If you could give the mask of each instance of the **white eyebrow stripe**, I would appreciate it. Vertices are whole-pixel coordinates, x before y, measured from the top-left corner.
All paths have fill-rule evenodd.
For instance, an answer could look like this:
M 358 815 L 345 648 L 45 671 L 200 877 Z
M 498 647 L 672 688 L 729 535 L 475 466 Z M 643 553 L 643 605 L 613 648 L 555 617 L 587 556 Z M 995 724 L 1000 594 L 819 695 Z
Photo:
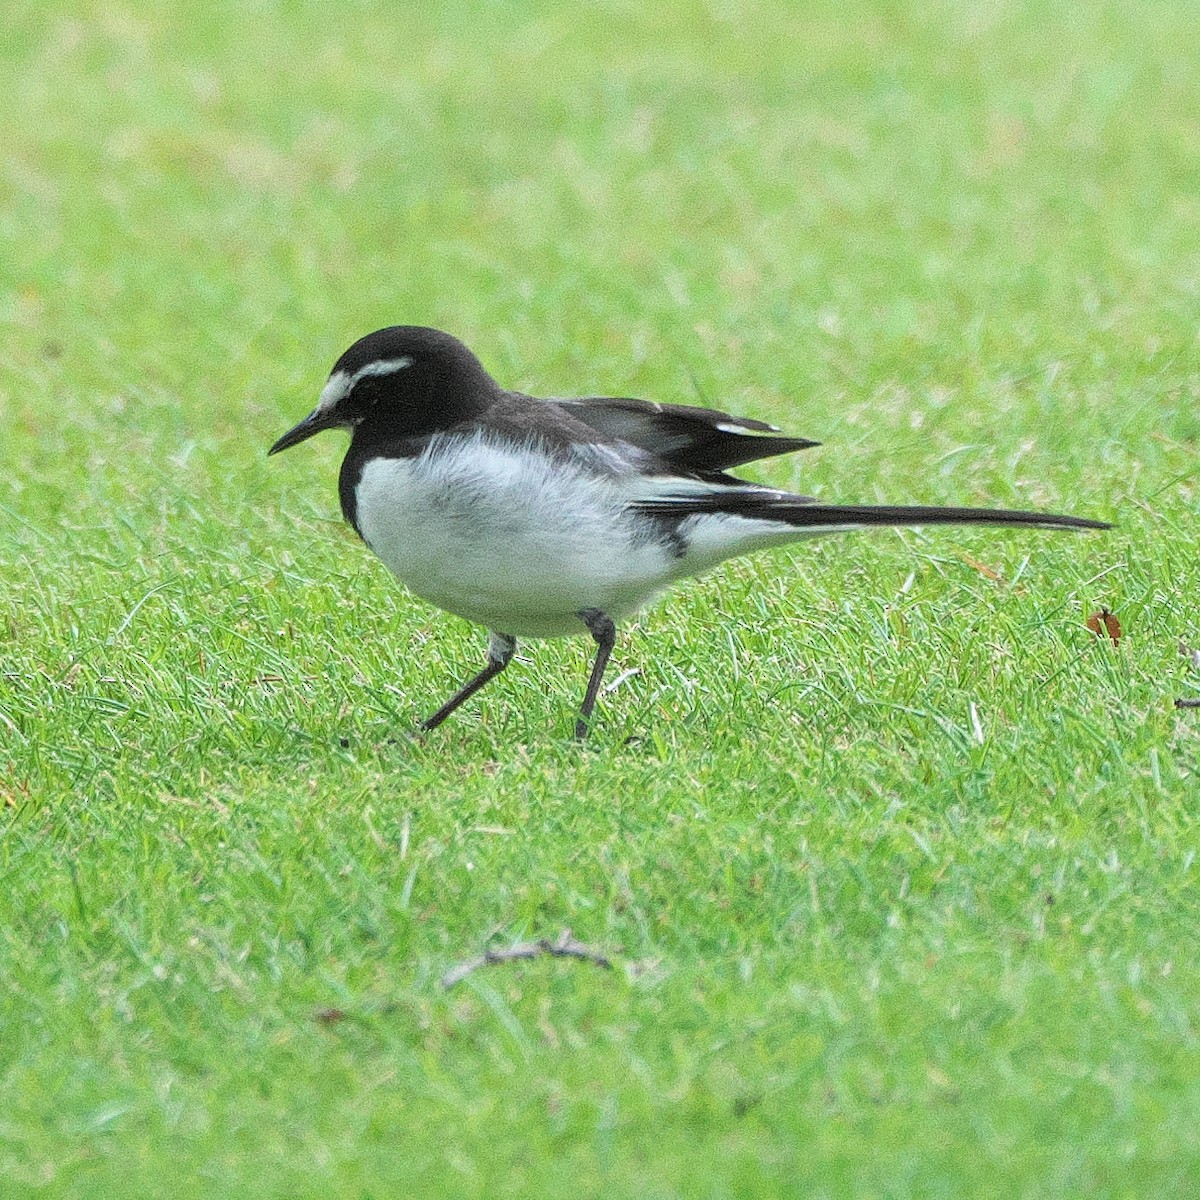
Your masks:
M 352 375 L 348 375 L 345 371 L 337 371 L 333 373 L 321 391 L 317 406 L 317 412 L 328 412 L 349 395 L 358 382 L 367 377 L 383 376 L 394 373 L 411 365 L 413 360 L 406 355 L 390 359 L 377 360 L 367 364 Z
M 408 356 L 400 356 L 395 358 L 371 362 L 358 370 L 349 380 L 348 392 L 362 379 L 367 377 L 388 375 L 405 368 L 411 365 L 413 360 Z

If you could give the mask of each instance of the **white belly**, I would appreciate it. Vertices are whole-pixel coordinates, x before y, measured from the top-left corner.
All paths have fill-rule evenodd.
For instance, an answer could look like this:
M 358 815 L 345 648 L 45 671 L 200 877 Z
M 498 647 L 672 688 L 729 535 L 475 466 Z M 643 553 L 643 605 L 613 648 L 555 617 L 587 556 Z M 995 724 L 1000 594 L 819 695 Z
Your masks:
M 637 609 L 678 575 L 678 565 L 668 543 L 641 535 L 625 512 L 619 480 L 601 477 L 524 451 L 512 452 L 475 438 L 437 443 L 417 459 L 377 459 L 367 463 L 357 487 L 357 523 L 367 544 L 410 591 L 439 607 L 500 632 L 527 637 L 546 637 L 587 632 L 577 614 L 583 609 L 597 609 L 617 619 Z

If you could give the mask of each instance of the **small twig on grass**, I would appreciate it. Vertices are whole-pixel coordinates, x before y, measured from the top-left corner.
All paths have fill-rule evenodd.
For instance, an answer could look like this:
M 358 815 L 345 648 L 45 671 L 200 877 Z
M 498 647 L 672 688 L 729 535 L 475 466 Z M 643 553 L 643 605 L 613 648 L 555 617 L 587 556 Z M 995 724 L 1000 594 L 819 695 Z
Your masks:
M 564 929 L 556 941 L 545 938 L 530 942 L 518 943 L 507 949 L 489 950 L 454 967 L 442 977 L 442 987 L 449 989 L 475 970 L 483 966 L 524 959 L 532 959 L 542 954 L 558 957 L 567 957 L 589 962 L 605 969 L 611 969 L 612 965 L 608 958 L 584 944 L 573 939 L 570 929 Z

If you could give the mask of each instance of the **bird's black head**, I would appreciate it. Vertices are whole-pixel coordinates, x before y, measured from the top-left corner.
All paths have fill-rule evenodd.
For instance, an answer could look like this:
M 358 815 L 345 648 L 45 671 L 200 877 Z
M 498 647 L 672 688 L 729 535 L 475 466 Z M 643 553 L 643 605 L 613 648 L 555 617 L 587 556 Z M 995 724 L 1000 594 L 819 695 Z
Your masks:
M 329 428 L 370 429 L 382 435 L 413 436 L 433 432 L 484 410 L 501 391 L 471 351 L 453 336 L 428 327 L 396 326 L 378 330 L 354 343 L 336 362 L 314 411 L 273 445 L 268 454 L 275 454 Z

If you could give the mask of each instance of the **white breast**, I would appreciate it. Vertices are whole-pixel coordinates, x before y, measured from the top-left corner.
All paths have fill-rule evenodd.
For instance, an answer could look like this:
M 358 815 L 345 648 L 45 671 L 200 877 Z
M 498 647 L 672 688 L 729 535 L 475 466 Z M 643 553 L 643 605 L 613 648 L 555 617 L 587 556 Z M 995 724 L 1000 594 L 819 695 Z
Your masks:
M 670 546 L 629 518 L 623 505 L 626 491 L 619 476 L 598 475 L 579 465 L 565 464 L 531 448 L 507 448 L 479 437 L 435 439 L 423 454 L 413 459 L 377 459 L 367 462 L 356 490 L 358 525 L 368 545 L 410 590 L 438 607 L 513 636 L 542 637 L 586 632 L 577 614 L 592 607 L 616 618 L 638 609 L 680 572 Z

